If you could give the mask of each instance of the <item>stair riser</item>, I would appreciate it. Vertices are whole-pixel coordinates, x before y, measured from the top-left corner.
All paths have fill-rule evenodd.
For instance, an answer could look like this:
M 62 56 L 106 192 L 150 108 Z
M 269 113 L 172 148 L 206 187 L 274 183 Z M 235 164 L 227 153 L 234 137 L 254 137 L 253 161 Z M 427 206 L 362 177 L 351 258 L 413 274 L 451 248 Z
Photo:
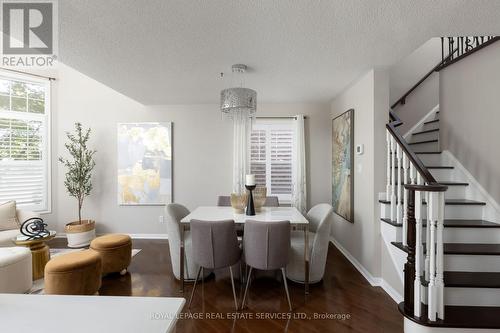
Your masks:
M 436 180 L 441 181 L 447 181 L 454 180 L 453 177 L 454 173 L 454 169 L 429 169 L 430 173 L 433 175 Z
M 439 142 L 431 142 L 429 143 L 421 143 L 409 146 L 415 151 L 422 152 L 432 152 L 439 151 Z
M 445 243 L 478 243 L 495 244 L 500 243 L 500 228 L 445 228 L 444 232 L 443 237 Z M 426 239 L 426 228 L 423 228 L 424 236 L 423 238 Z
M 488 255 L 444 255 L 444 271 L 453 271 L 476 272 L 500 272 L 500 256 Z
M 483 206 L 471 205 L 445 205 L 445 218 L 450 219 L 481 219 L 483 215 Z M 390 204 L 382 204 L 381 213 L 382 213 L 381 218 L 390 218 Z M 423 207 L 423 218 L 427 217 L 426 213 L 427 213 L 426 204 Z
M 425 165 L 442 165 L 441 160 L 441 154 L 417 154 L 417 155 L 419 158 L 424 164 Z M 419 151 L 417 150 L 415 149 L 415 151 Z
M 438 139 L 439 135 L 439 133 L 438 131 L 434 131 L 434 132 L 423 133 L 415 135 L 412 135 L 410 140 L 409 140 L 410 142 L 421 141 Z
M 461 199 L 465 198 L 465 196 L 466 186 L 449 186 L 447 191 L 445 193 L 445 199 Z
M 424 124 L 421 130 L 422 131 L 434 129 L 439 129 L 439 122 L 433 122 L 435 123 Z
M 444 294 L 445 301 L 445 305 L 470 306 L 500 306 L 500 288 L 465 288 L 445 287 Z

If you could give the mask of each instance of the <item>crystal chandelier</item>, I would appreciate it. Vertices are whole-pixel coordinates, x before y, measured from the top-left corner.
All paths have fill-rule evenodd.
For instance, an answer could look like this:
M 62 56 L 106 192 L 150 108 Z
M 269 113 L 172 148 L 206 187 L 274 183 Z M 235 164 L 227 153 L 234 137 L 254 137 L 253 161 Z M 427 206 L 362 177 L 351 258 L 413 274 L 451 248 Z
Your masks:
M 248 113 L 251 117 L 255 116 L 256 110 L 257 95 L 256 91 L 248 88 L 238 87 L 230 88 L 221 91 L 221 111 L 226 115 L 230 117 L 233 115 L 231 114 L 241 111 L 249 112 Z M 232 72 L 240 75 L 241 76 L 246 72 L 247 66 L 242 64 L 236 64 L 232 66 Z M 242 81 L 240 85 L 243 85 Z

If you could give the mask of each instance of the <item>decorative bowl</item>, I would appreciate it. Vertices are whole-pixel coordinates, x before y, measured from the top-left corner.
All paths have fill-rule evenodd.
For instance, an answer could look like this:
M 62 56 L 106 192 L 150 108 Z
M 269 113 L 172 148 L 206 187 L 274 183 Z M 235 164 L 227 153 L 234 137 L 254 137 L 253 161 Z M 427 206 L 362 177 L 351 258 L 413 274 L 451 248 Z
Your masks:
M 260 212 L 262 207 L 265 204 L 267 195 L 267 188 L 262 186 L 256 187 L 253 193 L 253 197 L 255 210 L 256 212 Z
M 230 202 L 231 200 L 231 205 L 236 213 L 241 214 L 243 214 L 246 206 L 247 204 L 247 194 L 245 193 L 240 193 L 242 194 L 236 193 L 231 193 Z

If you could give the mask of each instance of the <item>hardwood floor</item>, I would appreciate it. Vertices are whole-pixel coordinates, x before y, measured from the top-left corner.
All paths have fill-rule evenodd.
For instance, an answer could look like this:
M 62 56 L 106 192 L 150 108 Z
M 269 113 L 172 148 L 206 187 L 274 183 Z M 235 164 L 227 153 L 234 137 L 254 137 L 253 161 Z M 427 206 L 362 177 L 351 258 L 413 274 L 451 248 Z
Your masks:
M 338 250 L 330 243 L 327 267 L 324 280 L 319 284 L 311 285 L 309 296 L 305 300 L 303 285 L 288 282 L 294 311 L 291 319 L 286 319 L 289 314 L 282 282 L 272 277 L 264 277 L 253 280 L 249 292 L 248 307 L 243 311 L 235 312 L 229 274 L 220 274 L 205 281 L 203 292 L 200 284 L 196 292 L 190 312 L 186 308 L 182 315 L 186 318 L 178 320 L 176 332 L 257 332 L 261 333 L 276 332 L 349 332 L 382 333 L 403 332 L 403 319 L 397 308 L 397 304 L 380 288 L 373 288 Z M 191 284 L 187 284 L 184 296 L 179 291 L 179 283 L 172 275 L 167 240 L 133 240 L 133 248 L 143 249 L 133 259 L 128 272 L 124 277 L 118 274 L 105 277 L 99 295 L 134 296 L 153 296 L 189 297 L 191 290 Z M 65 247 L 66 239 L 53 239 L 48 245 L 53 248 Z M 236 281 L 237 292 L 242 295 L 242 289 Z M 315 319 L 316 314 L 324 317 Z

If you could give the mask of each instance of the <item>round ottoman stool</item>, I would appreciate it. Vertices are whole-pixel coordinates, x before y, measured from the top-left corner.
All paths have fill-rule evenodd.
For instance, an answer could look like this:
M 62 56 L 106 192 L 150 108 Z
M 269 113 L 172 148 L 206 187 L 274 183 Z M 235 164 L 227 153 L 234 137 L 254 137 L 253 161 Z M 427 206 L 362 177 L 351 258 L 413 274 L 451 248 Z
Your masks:
M 131 261 L 132 242 L 130 237 L 128 235 L 118 234 L 110 234 L 98 237 L 93 240 L 90 245 L 90 249 L 94 250 L 101 255 L 103 266 L 103 275 L 116 272 L 120 272 L 122 275 L 126 273 L 126 270 Z
M 30 290 L 32 283 L 32 256 L 29 248 L 21 247 L 6 247 L 4 248 L 0 248 L 0 293 L 24 293 Z
M 61 255 L 49 260 L 45 267 L 45 294 L 74 295 L 93 295 L 97 293 L 101 285 L 102 262 L 100 256 L 92 250 L 84 250 Z

